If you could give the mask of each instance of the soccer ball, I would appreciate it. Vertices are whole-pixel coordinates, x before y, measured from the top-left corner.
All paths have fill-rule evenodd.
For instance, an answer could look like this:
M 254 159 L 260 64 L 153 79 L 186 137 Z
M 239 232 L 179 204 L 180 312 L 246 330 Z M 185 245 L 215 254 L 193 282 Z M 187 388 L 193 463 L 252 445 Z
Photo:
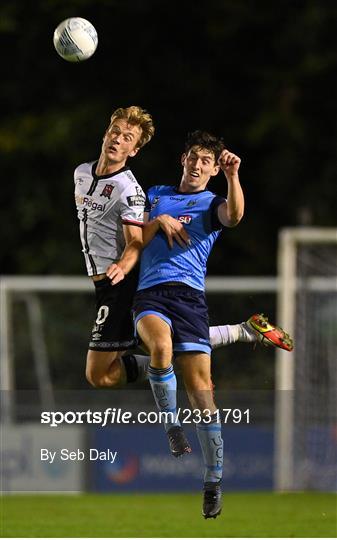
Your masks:
M 97 47 L 98 39 L 96 30 L 92 24 L 86 19 L 78 17 L 72 17 L 74 18 L 69 18 L 60 23 L 55 30 L 53 40 L 54 45 L 57 52 L 64 60 L 71 62 L 81 62 L 91 57 L 94 53 Z

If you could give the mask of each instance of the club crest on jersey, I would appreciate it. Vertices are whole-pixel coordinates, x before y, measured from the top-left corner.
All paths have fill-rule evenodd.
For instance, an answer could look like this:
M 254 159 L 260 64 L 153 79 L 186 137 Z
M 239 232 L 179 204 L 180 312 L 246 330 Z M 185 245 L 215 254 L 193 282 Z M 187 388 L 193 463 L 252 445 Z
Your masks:
M 156 198 L 155 196 L 151 204 L 151 210 L 155 208 L 157 205 L 160 199 L 160 196 L 156 196 Z
M 187 204 L 188 207 L 191 207 L 196 205 L 197 203 L 197 201 L 195 200 L 190 200 Z
M 100 195 L 101 196 L 108 197 L 106 198 L 110 199 L 112 191 L 113 191 L 114 187 L 113 185 L 107 184 L 106 184 L 102 191 Z
M 178 221 L 184 224 L 189 224 L 191 222 L 192 218 L 192 216 L 186 215 L 182 215 L 177 217 Z

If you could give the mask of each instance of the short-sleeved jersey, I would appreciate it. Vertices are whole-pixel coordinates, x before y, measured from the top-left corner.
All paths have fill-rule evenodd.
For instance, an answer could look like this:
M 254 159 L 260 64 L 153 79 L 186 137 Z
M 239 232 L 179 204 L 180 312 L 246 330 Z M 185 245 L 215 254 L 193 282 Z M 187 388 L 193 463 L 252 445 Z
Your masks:
M 94 174 L 98 161 L 80 164 L 76 169 L 74 174 L 75 190 L 75 198 L 78 217 L 80 221 L 80 236 L 87 269 L 89 276 L 104 273 L 110 264 L 120 259 L 125 246 L 125 241 L 123 231 L 123 224 L 143 225 L 145 198 L 144 192 L 127 166 L 114 173 L 100 176 Z
M 145 289 L 166 282 L 179 282 L 199 290 L 204 290 L 207 260 L 213 245 L 221 231 L 222 225 L 217 216 L 217 207 L 226 200 L 207 190 L 195 193 L 182 193 L 172 186 L 154 186 L 148 191 L 145 211 L 149 211 L 149 221 L 161 214 L 168 214 L 177 219 L 184 225 L 191 241 L 191 245 L 183 249 L 176 241 L 170 250 L 165 234 L 160 230 L 142 252 L 140 275 L 138 290 Z

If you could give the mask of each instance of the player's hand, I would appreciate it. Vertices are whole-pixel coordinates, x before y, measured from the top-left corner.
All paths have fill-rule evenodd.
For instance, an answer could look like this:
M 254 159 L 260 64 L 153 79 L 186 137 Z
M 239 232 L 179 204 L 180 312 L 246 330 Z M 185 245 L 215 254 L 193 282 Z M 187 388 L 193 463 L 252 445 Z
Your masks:
M 173 248 L 173 244 L 175 240 L 182 248 L 185 248 L 191 244 L 190 238 L 181 222 L 169 215 L 164 214 L 157 217 L 160 227 L 166 235 L 168 242 L 170 248 Z
M 226 149 L 224 149 L 221 154 L 218 160 L 218 164 L 223 171 L 227 177 L 233 176 L 237 174 L 240 166 L 241 160 L 238 156 L 231 152 Z
M 124 279 L 125 275 L 122 269 L 119 265 L 114 263 L 110 265 L 107 269 L 106 273 L 107 277 L 111 280 L 111 285 L 115 285 L 116 284 Z

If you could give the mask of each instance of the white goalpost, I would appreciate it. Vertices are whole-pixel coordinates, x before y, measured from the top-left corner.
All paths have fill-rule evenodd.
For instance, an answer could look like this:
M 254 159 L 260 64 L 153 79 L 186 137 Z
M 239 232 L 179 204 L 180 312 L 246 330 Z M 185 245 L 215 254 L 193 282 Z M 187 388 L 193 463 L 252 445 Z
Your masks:
M 333 434 L 336 429 L 337 335 L 337 228 L 308 228 L 286 228 L 280 232 L 278 254 L 278 275 L 279 279 L 277 320 L 279 325 L 286 329 L 295 339 L 294 351 L 290 353 L 277 349 L 276 372 L 275 463 L 275 488 L 282 491 L 298 489 L 336 489 L 336 442 Z
M 80 293 L 93 293 L 90 281 L 85 277 L 59 276 L 1 276 L 0 283 L 0 377 L 1 403 L 1 422 L 11 422 L 14 416 L 13 407 L 13 393 L 15 389 L 14 364 L 14 358 L 13 349 L 15 342 L 13 316 L 13 299 L 19 300 L 24 304 L 27 311 L 29 327 L 30 343 L 26 345 L 31 348 L 33 354 L 34 366 L 36 372 L 41 404 L 52 408 L 54 404 L 53 395 L 53 387 L 51 381 L 47 350 L 43 329 L 43 316 L 40 302 L 36 293 L 46 292 L 51 293 L 71 292 Z

